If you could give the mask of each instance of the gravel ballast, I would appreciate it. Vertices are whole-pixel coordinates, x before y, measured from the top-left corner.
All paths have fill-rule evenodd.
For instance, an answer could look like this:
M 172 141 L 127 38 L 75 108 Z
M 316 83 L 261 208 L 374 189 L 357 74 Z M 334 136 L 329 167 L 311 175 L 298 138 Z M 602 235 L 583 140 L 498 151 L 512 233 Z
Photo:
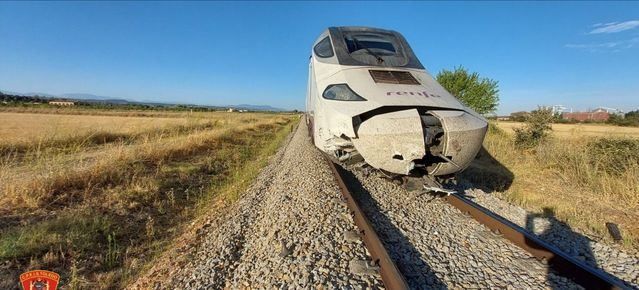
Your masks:
M 341 194 L 332 174 L 319 151 L 312 146 L 308 136 L 306 126 L 303 120 L 292 136 L 241 199 L 219 216 L 197 230 L 197 244 L 180 255 L 187 256 L 168 269 L 151 271 L 146 281 L 137 286 L 165 289 L 274 288 L 307 288 L 324 289 L 347 288 L 382 288 L 378 270 L 370 266 L 370 257 L 357 234 L 357 229 L 345 203 L 341 202 Z

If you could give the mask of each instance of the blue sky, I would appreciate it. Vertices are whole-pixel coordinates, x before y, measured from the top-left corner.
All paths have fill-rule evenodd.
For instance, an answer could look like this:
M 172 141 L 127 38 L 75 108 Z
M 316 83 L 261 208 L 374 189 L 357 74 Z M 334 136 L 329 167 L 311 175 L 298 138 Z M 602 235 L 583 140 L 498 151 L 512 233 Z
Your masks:
M 307 79 L 307 64 L 311 44 L 321 31 L 329 26 L 353 25 L 378 27 L 397 30 L 405 36 L 422 62 L 432 74 L 460 65 L 499 81 L 501 102 L 498 112 L 502 114 L 520 110 L 530 110 L 539 105 L 562 104 L 579 110 L 600 106 L 617 107 L 627 110 L 639 108 L 639 2 L 531 2 L 527 3 L 491 2 L 468 3 L 460 2 L 353 2 L 347 3 L 325 2 L 192 2 L 186 3 L 164 2 L 84 2 L 36 3 L 0 2 L 0 89 L 19 92 L 86 93 L 137 100 L 221 105 L 247 103 L 302 109 Z

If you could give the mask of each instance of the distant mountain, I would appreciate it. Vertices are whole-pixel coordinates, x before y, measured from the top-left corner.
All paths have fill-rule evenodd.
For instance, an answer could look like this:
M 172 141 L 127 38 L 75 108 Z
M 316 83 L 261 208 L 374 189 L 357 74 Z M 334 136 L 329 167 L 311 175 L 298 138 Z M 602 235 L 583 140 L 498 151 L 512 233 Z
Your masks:
M 45 93 L 42 93 L 36 92 L 34 93 L 26 93 L 22 95 L 27 96 L 36 96 L 52 98 L 58 97 L 57 96 Z
M 131 103 L 135 103 L 125 99 L 116 98 L 105 96 L 99 96 L 91 94 L 79 93 L 67 93 L 57 96 L 59 97 L 66 98 L 70 99 L 81 100 L 88 102 L 105 103 L 124 104 Z
M 106 96 L 99 96 L 91 94 L 81 93 L 66 93 L 58 96 L 62 97 L 74 99 L 81 99 L 100 100 L 105 100 L 114 99 L 114 98 Z
M 80 100 L 86 102 L 95 103 L 126 104 L 140 104 L 144 105 L 167 106 L 183 105 L 216 108 L 229 108 L 242 109 L 254 111 L 286 111 L 286 109 L 278 108 L 266 105 L 256 105 L 246 104 L 222 106 L 200 105 L 189 104 L 169 103 L 163 103 L 151 101 L 134 101 L 106 96 L 101 96 L 84 93 L 67 93 L 59 95 L 55 95 L 44 93 L 21 93 L 3 90 L 0 90 L 1 93 L 20 96 L 38 96 L 50 98 L 61 98 L 75 100 Z
M 256 111 L 286 111 L 285 109 L 279 108 L 274 107 L 266 105 L 255 105 L 245 104 L 241 104 L 239 105 L 229 105 L 228 107 L 239 109 L 244 109 Z
M 57 97 L 57 96 L 45 93 L 32 92 L 28 93 L 23 93 L 8 91 L 4 90 L 0 90 L 0 92 L 1 92 L 5 94 L 21 96 L 37 96 L 53 98 L 53 97 Z

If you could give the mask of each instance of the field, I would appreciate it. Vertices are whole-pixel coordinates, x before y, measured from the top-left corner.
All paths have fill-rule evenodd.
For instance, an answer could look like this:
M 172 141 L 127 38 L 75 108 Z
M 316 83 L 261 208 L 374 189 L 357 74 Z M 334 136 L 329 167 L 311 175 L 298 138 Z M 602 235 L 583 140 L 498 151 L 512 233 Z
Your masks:
M 15 288 L 16 277 L 26 269 L 44 268 L 61 273 L 65 285 L 73 288 L 123 286 L 149 264 L 190 221 L 198 217 L 214 199 L 232 202 L 252 180 L 295 125 L 300 116 L 287 114 L 210 112 L 204 113 L 176 112 L 86 111 L 74 109 L 58 111 L 12 109 L 0 113 L 0 289 Z
M 95 116 L 50 115 L 31 113 L 2 113 L 0 116 L 0 123 L 4 125 L 0 129 L 0 133 L 3 138 L 1 142 L 4 144 L 14 144 L 19 142 L 30 143 L 37 142 L 49 139 L 67 139 L 74 135 L 86 135 L 87 133 L 104 132 L 109 132 L 115 134 L 129 134 L 172 126 L 180 126 L 188 125 L 190 119 L 184 118 L 159 118 L 137 117 Z M 198 121 L 204 120 L 208 121 L 208 119 L 199 119 Z
M 492 123 L 479 158 L 462 176 L 480 186 L 486 191 L 495 193 L 529 210 L 536 212 L 551 212 L 569 225 L 594 238 L 611 240 L 604 223 L 609 222 L 618 224 L 624 238 L 623 244 L 630 248 L 639 249 L 639 154 L 639 128 L 631 128 L 601 125 L 569 124 L 553 124 L 550 140 L 530 149 L 517 148 L 513 141 L 513 128 L 522 124 L 512 122 Z
M 601 124 L 552 124 L 553 133 L 556 137 L 565 138 L 599 137 L 630 137 L 639 138 L 639 127 L 624 127 Z M 512 132 L 513 128 L 521 127 L 524 124 L 520 122 L 505 122 L 501 121 L 496 123 L 497 126 L 507 132 Z

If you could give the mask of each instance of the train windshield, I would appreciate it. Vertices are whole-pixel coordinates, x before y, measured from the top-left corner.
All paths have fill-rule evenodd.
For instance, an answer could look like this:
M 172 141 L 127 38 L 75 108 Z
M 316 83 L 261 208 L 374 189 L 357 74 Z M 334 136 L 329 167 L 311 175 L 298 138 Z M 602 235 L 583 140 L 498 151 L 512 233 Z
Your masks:
M 395 55 L 397 52 L 396 46 L 393 42 L 390 38 L 381 36 L 381 35 L 366 34 L 364 35 L 352 35 L 346 36 L 345 40 L 350 54 L 356 53 L 360 51 L 364 51 L 381 55 Z
M 406 59 L 395 36 L 381 33 L 344 33 L 344 39 L 348 52 L 352 58 L 367 65 L 386 66 L 400 66 L 406 63 Z
M 339 63 L 343 65 L 391 67 L 423 68 L 402 36 L 395 32 L 386 30 L 361 27 L 331 27 L 329 30 L 337 58 Z

